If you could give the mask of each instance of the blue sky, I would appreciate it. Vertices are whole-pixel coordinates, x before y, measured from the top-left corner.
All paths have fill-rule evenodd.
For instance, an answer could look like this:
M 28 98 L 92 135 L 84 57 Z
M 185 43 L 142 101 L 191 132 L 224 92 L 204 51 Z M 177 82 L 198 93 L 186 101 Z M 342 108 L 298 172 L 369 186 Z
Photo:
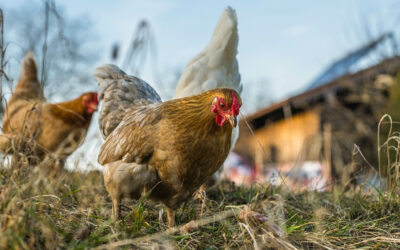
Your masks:
M 157 69 L 163 73 L 181 68 L 207 44 L 218 18 L 228 4 L 237 10 L 239 25 L 239 66 L 245 88 L 256 81 L 267 80 L 266 90 L 276 100 L 300 91 L 331 62 L 353 49 L 366 42 L 367 38 L 362 28 L 364 23 L 368 23 L 374 36 L 380 32 L 400 25 L 400 4 L 393 0 L 348 0 L 326 1 L 317 0 L 299 1 L 282 0 L 278 1 L 244 1 L 208 0 L 198 1 L 148 0 L 144 1 L 122 0 L 111 1 L 103 0 L 69 0 L 67 1 L 57 1 L 57 5 L 64 6 L 67 14 L 75 16 L 87 15 L 93 22 L 95 30 L 99 35 L 98 40 L 102 60 L 97 64 L 108 63 L 111 44 L 118 42 L 125 47 L 131 39 L 137 23 L 144 18 L 149 21 L 153 29 L 156 40 L 158 52 Z M 15 0 L 2 3 L 5 9 L 16 7 L 20 4 L 29 4 L 29 1 Z M 142 77 L 151 83 L 153 79 L 149 64 Z

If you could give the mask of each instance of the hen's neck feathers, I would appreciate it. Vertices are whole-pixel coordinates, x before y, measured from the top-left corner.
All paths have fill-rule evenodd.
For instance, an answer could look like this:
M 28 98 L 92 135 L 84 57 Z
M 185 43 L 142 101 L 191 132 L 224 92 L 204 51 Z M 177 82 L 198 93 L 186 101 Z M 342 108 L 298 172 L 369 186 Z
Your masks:
M 216 96 L 222 97 L 227 101 L 228 105 L 232 105 L 232 96 L 231 94 L 234 90 L 227 88 L 219 88 L 197 95 L 178 99 L 174 99 L 163 103 L 163 114 L 169 119 L 173 120 L 174 122 L 179 128 L 189 132 L 190 131 L 206 130 L 206 131 L 218 134 L 231 133 L 233 127 L 227 122 L 221 127 L 216 124 L 216 114 L 211 111 L 212 102 Z M 240 99 L 239 95 L 235 92 L 238 99 Z
M 83 95 L 73 100 L 63 102 L 54 104 L 52 104 L 53 108 L 53 113 L 66 121 L 68 121 L 72 123 L 76 122 L 85 123 L 90 122 L 92 115 L 92 113 L 88 113 L 85 109 L 82 104 L 83 100 Z

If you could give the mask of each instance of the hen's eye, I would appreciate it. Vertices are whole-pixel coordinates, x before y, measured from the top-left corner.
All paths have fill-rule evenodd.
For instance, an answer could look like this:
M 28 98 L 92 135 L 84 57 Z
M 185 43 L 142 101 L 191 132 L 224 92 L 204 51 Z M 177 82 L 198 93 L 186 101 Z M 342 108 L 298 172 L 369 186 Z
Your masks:
M 220 107 L 223 108 L 225 107 L 225 104 L 221 102 L 220 103 Z

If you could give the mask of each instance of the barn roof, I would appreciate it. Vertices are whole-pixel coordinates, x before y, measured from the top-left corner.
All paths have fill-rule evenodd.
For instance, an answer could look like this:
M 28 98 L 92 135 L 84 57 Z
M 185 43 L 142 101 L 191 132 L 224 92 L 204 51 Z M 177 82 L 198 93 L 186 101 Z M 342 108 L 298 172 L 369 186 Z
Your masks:
M 255 130 L 265 125 L 266 121 L 272 122 L 280 120 L 286 117 L 285 111 L 285 107 L 290 107 L 291 115 L 313 107 L 316 104 L 325 101 L 329 93 L 335 93 L 342 88 L 342 84 L 350 81 L 356 83 L 360 83 L 373 81 L 377 74 L 393 74 L 399 70 L 400 66 L 400 56 L 397 56 L 384 60 L 373 66 L 355 73 L 349 73 L 332 80 L 329 82 L 314 87 L 302 93 L 273 104 L 250 115 L 245 118 L 246 121 L 251 123 Z
M 397 48 L 395 47 L 394 38 L 392 33 L 384 33 L 384 34 L 373 40 L 356 50 L 348 54 L 342 58 L 338 60 L 333 63 L 310 83 L 307 89 L 308 90 L 321 86 L 338 78 L 344 75 L 358 71 L 369 67 L 377 63 L 376 60 L 380 60 L 380 58 L 372 58 L 368 59 L 367 57 L 375 52 L 379 46 L 388 40 L 392 42 L 391 49 L 396 53 Z M 367 60 L 367 62 L 363 64 L 360 63 L 364 60 Z

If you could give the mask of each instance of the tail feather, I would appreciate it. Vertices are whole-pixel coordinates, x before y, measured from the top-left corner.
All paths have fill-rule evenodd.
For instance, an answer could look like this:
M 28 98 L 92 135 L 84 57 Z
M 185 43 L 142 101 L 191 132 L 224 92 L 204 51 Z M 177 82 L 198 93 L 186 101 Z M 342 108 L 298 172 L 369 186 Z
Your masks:
M 114 65 L 106 64 L 95 69 L 94 76 L 98 83 L 99 87 L 99 94 L 98 99 L 103 101 L 102 107 L 100 112 L 99 123 L 101 132 L 104 139 L 117 127 L 129 110 L 148 104 L 161 102 L 161 99 L 155 90 L 148 84 L 142 80 L 136 77 L 127 75 L 127 74 Z
M 232 7 L 228 6 L 222 14 L 215 28 L 212 36 L 208 45 L 208 49 L 212 51 L 216 51 L 219 49 L 225 50 L 228 57 L 227 59 L 231 61 L 233 60 L 237 53 L 238 37 L 237 18 L 236 11 Z
M 24 78 L 37 79 L 37 66 L 35 60 L 34 55 L 32 50 L 29 50 L 25 56 L 22 63 L 21 74 L 21 78 Z
M 95 78 L 99 85 L 99 101 L 103 99 L 104 93 L 109 86 L 109 83 L 116 80 L 124 79 L 127 75 L 125 72 L 120 69 L 115 65 L 109 64 L 98 67 L 98 68 L 95 69 L 94 74 L 93 74 Z
M 237 53 L 238 39 L 237 18 L 235 10 L 228 6 L 220 17 L 209 43 L 206 48 L 191 60 L 187 65 L 183 73 L 178 82 L 175 93 L 174 98 L 179 98 L 197 94 L 219 87 L 227 87 L 235 89 L 240 94 L 242 90 L 241 79 L 239 71 L 238 62 L 236 58 Z
M 22 62 L 20 76 L 18 82 L 11 99 L 19 99 L 21 98 L 27 100 L 33 100 L 31 99 L 40 100 L 45 100 L 42 86 L 39 82 L 37 75 L 37 67 L 33 52 L 30 50 L 25 56 Z

